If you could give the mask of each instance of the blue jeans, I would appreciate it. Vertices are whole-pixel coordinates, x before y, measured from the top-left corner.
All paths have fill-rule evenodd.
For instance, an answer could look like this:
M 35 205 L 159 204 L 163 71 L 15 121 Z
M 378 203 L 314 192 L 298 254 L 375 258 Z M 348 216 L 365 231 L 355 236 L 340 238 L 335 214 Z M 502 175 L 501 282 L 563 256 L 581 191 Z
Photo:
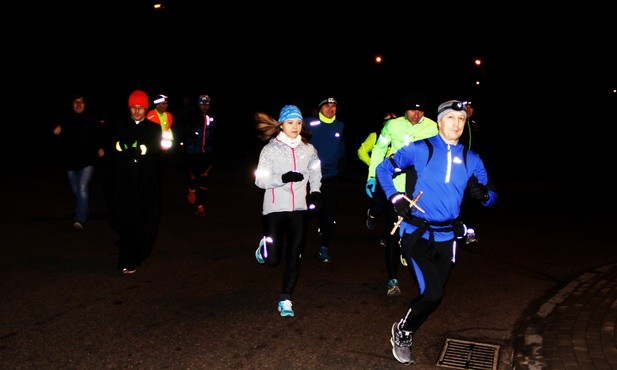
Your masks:
M 75 220 L 85 224 L 87 219 L 87 215 L 89 211 L 89 186 L 94 172 L 95 166 L 87 166 L 78 170 L 67 170 L 68 177 L 71 189 L 77 200 L 75 210 Z

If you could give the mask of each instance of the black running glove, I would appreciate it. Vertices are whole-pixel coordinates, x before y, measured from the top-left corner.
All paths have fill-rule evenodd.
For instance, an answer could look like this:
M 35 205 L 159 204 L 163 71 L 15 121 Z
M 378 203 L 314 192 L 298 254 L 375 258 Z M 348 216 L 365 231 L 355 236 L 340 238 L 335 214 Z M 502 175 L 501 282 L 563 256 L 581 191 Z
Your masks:
M 311 211 L 318 212 L 322 209 L 323 205 L 323 203 L 320 192 L 311 192 L 307 197 L 307 202 L 308 210 Z
M 411 204 L 406 198 L 405 200 L 404 194 L 399 192 L 395 194 L 389 199 L 393 206 L 396 213 L 400 216 L 409 221 L 412 211 Z
M 479 183 L 476 176 L 472 175 L 468 181 L 468 186 L 471 197 L 481 202 L 486 202 L 489 198 L 488 190 L 486 186 Z
M 283 182 L 283 183 L 296 182 L 303 181 L 304 177 L 301 173 L 292 171 L 283 174 L 281 178 Z

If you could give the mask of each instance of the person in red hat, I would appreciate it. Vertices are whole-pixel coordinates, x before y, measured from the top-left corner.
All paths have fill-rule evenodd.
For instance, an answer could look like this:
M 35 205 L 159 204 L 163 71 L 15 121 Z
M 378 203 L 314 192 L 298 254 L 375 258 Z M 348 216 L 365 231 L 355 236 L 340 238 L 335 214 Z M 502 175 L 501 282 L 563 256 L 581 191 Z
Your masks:
M 159 179 L 160 163 L 163 151 L 161 147 L 162 133 L 160 126 L 146 118 L 149 100 L 147 94 L 141 90 L 136 90 L 128 97 L 129 114 L 116 122 L 111 142 L 113 148 L 111 158 L 109 221 L 111 227 L 120 236 L 116 244 L 119 248 L 118 261 L 118 269 L 125 274 L 135 273 L 138 265 L 147 259 L 151 253 L 157 235 L 161 211 L 161 183 Z

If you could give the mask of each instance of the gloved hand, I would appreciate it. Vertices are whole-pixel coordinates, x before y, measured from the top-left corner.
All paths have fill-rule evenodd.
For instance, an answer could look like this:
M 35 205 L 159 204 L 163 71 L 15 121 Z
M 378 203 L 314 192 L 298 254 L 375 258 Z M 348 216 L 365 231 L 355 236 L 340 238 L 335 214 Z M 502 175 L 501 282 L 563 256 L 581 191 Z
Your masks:
M 322 209 L 323 203 L 320 192 L 311 192 L 307 197 L 307 202 L 308 210 L 311 211 L 318 212 Z
M 376 179 L 374 178 L 369 178 L 366 184 L 366 192 L 370 199 L 371 198 L 372 198 L 375 192 L 376 188 Z
M 400 216 L 407 220 L 409 219 L 413 210 L 409 201 L 405 199 L 404 194 L 399 192 L 390 197 L 390 200 L 393 205 L 395 212 Z
M 295 182 L 303 181 L 304 177 L 301 173 L 298 172 L 290 171 L 288 172 L 283 174 L 281 178 L 284 183 Z
M 372 198 L 375 193 L 375 189 L 377 189 L 377 179 L 376 179 L 373 177 L 372 177 L 366 181 L 366 196 L 367 194 L 369 198 Z
M 471 197 L 481 202 L 485 202 L 489 199 L 488 190 L 486 186 L 479 183 L 476 176 L 472 175 L 468 181 L 468 186 Z

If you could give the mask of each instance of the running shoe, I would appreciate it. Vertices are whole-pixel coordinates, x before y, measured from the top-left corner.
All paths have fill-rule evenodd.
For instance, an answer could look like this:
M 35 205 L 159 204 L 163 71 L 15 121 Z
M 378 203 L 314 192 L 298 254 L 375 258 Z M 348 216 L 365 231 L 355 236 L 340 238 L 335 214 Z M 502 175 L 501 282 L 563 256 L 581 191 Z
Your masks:
M 278 312 L 279 310 L 281 316 L 286 317 L 290 317 L 294 316 L 294 312 L 292 306 L 292 302 L 289 300 L 280 300 L 278 304 Z
M 467 231 L 465 243 L 468 246 L 473 246 L 478 244 L 479 243 L 477 238 L 476 238 L 474 229 L 469 228 Z
M 387 290 L 387 296 L 399 296 L 401 295 L 401 291 L 400 291 L 398 279 L 390 279 L 388 283 Z
M 321 246 L 319 250 L 319 259 L 323 262 L 330 262 L 331 260 L 331 256 L 330 256 L 328 248 L 324 246 Z
M 205 217 L 205 207 L 202 205 L 198 205 L 195 211 L 195 215 L 199 217 Z
M 255 256 L 258 263 L 262 264 L 266 261 L 265 260 L 262 255 L 262 251 L 261 253 L 262 248 L 265 244 L 265 240 L 266 239 L 262 238 L 257 249 L 256 248 Z
M 400 330 L 399 326 L 399 322 L 395 322 L 392 327 L 391 333 L 391 337 L 390 341 L 392 346 L 392 352 L 395 359 L 401 363 L 408 365 L 416 362 L 412 354 L 412 333 L 407 331 Z

